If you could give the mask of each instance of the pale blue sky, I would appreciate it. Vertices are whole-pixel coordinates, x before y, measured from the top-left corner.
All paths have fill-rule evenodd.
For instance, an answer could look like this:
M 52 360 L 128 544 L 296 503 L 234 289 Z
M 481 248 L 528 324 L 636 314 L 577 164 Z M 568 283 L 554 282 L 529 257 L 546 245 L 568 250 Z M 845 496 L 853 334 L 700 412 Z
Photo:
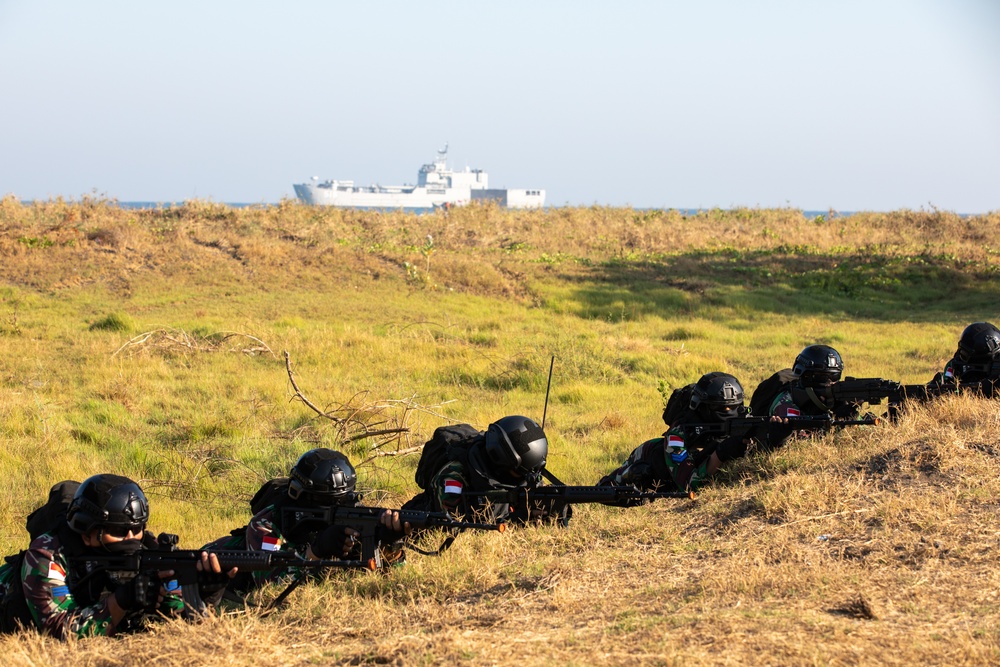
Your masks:
M 566 1 L 428 2 L 187 1 L 151 2 L 0 0 L 0 192 L 28 200 L 96 193 L 123 201 L 172 201 L 196 198 L 225 202 L 274 202 L 294 196 L 291 185 L 315 176 L 389 185 L 415 182 L 417 168 L 449 141 L 451 166 L 484 168 L 494 186 L 545 188 L 549 205 L 632 205 L 638 207 L 790 206 L 810 210 L 940 209 L 971 213 L 1000 210 L 1000 1 L 950 0 L 615 2 Z

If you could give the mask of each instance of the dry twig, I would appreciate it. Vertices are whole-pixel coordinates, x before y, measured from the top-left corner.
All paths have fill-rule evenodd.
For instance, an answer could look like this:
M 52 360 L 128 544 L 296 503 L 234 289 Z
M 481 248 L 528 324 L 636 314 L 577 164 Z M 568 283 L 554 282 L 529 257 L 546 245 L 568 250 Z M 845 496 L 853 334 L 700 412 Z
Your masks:
M 116 350 L 111 356 L 115 356 L 126 350 L 130 353 L 147 350 L 175 351 L 178 349 L 196 352 L 213 352 L 220 351 L 239 352 L 251 356 L 261 353 L 273 354 L 269 346 L 260 339 L 248 334 L 236 332 L 218 332 L 204 336 L 191 335 L 180 329 L 163 328 L 142 333 L 132 338 Z M 247 339 L 256 345 L 225 345 L 232 339 Z

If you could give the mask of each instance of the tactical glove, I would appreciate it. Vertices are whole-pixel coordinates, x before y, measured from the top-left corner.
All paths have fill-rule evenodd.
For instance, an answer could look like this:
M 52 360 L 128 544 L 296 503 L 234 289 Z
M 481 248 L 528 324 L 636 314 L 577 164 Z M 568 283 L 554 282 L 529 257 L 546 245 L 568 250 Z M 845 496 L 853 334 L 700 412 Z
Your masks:
M 835 407 L 835 408 L 832 412 L 834 419 L 857 419 L 859 412 L 859 405 L 855 403 L 845 403 Z
M 688 460 L 679 463 L 674 472 L 674 480 L 678 489 L 687 491 L 695 471 L 695 466 Z
M 320 559 L 328 559 L 347 555 L 353 547 L 356 541 L 353 536 L 348 534 L 344 526 L 329 526 L 317 535 L 315 539 L 309 544 L 313 554 Z
M 113 593 L 114 599 L 123 610 L 132 612 L 142 610 L 154 606 L 156 603 L 161 582 L 157 579 L 144 574 L 140 574 L 129 581 L 119 585 Z
M 620 479 L 621 485 L 630 485 L 640 489 L 643 488 L 649 488 L 655 484 L 655 475 L 651 465 L 643 461 L 638 461 L 628 466 L 623 472 Z
M 198 594 L 205 602 L 216 605 L 221 598 L 220 592 L 225 590 L 231 581 L 231 578 L 225 573 L 209 573 L 201 572 L 198 577 Z

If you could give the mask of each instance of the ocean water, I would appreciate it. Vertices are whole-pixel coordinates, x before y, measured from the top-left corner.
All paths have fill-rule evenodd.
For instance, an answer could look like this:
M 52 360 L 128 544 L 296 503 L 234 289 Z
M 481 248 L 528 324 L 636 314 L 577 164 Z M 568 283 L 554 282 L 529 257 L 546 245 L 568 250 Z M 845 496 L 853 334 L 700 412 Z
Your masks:
M 127 202 L 116 202 L 122 209 L 136 210 L 166 208 L 183 206 L 185 201 L 169 202 L 131 201 Z M 639 211 L 675 210 L 684 215 L 690 216 L 705 211 L 714 210 L 714 208 L 703 209 L 693 208 L 687 208 L 665 209 L 657 207 L 655 208 L 635 208 Z M 277 203 L 269 203 L 219 202 L 226 206 L 234 208 L 245 208 L 273 206 Z M 819 216 L 827 217 L 830 210 L 803 210 L 803 215 L 808 219 L 813 219 Z M 430 208 L 404 208 L 403 210 L 410 213 L 423 214 L 431 213 L 436 209 Z M 835 211 L 838 216 L 850 216 L 855 211 Z M 28 200 L 21 203 L 29 206 L 34 201 Z M 557 209 L 562 207 L 552 206 L 547 206 L 546 209 Z M 963 217 L 967 217 L 966 214 L 959 214 Z
M 183 205 L 183 202 L 118 202 L 119 206 L 125 209 L 147 209 L 166 208 Z M 263 207 L 275 205 L 266 203 L 252 203 L 224 202 L 225 205 L 234 208 Z M 829 216 L 829 210 L 807 210 L 802 212 L 804 217 L 812 219 L 821 216 Z M 690 216 L 702 212 L 715 209 L 679 208 L 671 210 L 676 210 L 681 214 Z M 432 213 L 435 209 L 429 208 L 403 208 L 407 212 L 421 214 Z M 853 214 L 853 211 L 836 211 L 838 216 L 845 216 Z M 635 208 L 641 211 L 666 210 L 659 208 Z M 550 206 L 546 209 L 557 209 L 562 207 Z

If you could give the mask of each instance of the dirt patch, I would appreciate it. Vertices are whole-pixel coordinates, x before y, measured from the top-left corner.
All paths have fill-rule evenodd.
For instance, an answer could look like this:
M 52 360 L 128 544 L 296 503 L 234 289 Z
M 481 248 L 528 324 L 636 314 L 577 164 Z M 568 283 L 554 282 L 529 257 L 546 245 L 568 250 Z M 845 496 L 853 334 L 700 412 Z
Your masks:
M 858 619 L 871 620 L 877 620 L 878 617 L 871 603 L 862 594 L 856 597 L 848 600 L 832 608 L 828 609 L 829 613 Z
M 866 537 L 844 537 L 822 536 L 822 538 L 829 546 L 828 555 L 835 560 L 854 561 L 864 561 L 874 550 L 873 541 Z
M 941 542 L 921 537 L 917 543 L 912 545 L 898 544 L 893 547 L 894 554 L 902 564 L 913 569 L 921 569 L 928 560 L 946 558 L 951 550 L 944 547 Z
M 758 499 L 753 498 L 741 501 L 729 512 L 718 519 L 711 528 L 718 530 L 726 528 L 750 518 L 756 518 L 768 524 L 777 525 L 785 523 L 784 513 L 773 513 L 769 515 L 765 508 Z
M 990 457 L 995 458 L 1000 457 L 1000 445 L 978 442 L 973 442 L 968 444 L 969 448 L 983 453 Z
M 901 485 L 917 483 L 948 483 L 951 475 L 941 470 L 941 457 L 937 447 L 932 443 L 922 440 L 917 440 L 868 458 L 855 466 L 855 470 L 862 473 L 867 479 L 884 487 L 895 487 Z

